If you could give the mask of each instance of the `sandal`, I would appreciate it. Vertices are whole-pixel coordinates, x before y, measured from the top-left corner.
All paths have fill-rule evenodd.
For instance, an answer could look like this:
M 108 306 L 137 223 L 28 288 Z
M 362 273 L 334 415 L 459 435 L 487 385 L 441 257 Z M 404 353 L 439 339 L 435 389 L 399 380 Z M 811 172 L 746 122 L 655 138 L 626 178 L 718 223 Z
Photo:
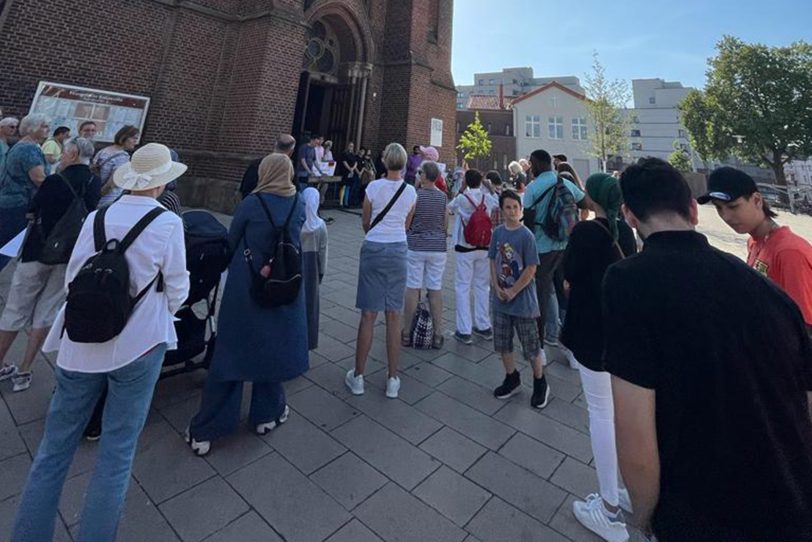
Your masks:
M 401 335 L 401 345 L 404 347 L 410 347 L 412 346 L 412 342 L 411 335 L 409 334 L 405 334 L 402 330 Z
M 432 348 L 435 349 L 442 349 L 444 344 L 444 338 L 442 335 L 438 334 L 434 334 L 432 340 Z

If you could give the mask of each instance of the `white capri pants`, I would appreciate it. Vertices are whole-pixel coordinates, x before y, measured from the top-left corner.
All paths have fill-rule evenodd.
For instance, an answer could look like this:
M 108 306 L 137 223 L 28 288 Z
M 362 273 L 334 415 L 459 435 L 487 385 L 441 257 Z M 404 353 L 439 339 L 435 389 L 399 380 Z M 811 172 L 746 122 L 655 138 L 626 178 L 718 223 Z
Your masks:
M 434 252 L 414 251 L 408 250 L 407 255 L 407 288 L 416 289 L 441 290 L 443 277 L 447 258 L 447 252 Z

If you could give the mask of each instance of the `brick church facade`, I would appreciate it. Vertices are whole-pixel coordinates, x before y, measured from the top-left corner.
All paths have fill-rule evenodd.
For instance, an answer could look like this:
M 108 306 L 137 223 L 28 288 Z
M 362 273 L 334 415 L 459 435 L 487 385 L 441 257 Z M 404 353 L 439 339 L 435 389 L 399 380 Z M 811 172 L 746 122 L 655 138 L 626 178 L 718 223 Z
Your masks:
M 291 133 L 298 137 L 316 131 L 335 141 L 338 154 L 349 141 L 377 150 L 393 140 L 408 146 L 429 143 L 432 119 L 443 120 L 441 159 L 453 163 L 456 93 L 450 69 L 453 0 L 71 0 L 0 0 L 0 106 L 6 115 L 26 115 L 39 80 L 151 97 L 142 142 L 158 141 L 175 148 L 191 169 L 183 183 L 184 203 L 228 210 L 233 207 L 235 186 L 248 162 L 269 152 L 278 133 Z

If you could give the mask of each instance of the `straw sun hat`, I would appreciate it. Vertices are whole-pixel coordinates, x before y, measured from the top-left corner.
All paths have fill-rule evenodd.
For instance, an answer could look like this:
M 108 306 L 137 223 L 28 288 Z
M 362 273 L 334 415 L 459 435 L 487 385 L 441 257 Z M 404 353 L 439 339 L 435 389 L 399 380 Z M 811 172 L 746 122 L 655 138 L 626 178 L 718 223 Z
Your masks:
M 117 169 L 114 174 L 114 184 L 123 189 L 133 191 L 144 191 L 166 185 L 183 174 L 187 169 L 186 165 L 172 161 L 169 148 L 164 145 L 156 143 L 149 143 L 135 151 L 130 161 Z

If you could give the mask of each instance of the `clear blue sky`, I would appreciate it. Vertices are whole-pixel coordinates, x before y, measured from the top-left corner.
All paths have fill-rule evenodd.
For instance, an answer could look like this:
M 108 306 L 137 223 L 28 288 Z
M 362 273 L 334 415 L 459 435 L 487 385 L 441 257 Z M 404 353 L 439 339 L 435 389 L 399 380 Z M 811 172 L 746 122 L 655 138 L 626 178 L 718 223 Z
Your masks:
M 784 45 L 801 39 L 812 43 L 812 1 L 808 0 L 683 0 L 679 2 L 658 0 L 455 0 L 452 68 L 456 84 L 472 84 L 474 72 L 497 71 L 505 67 L 531 66 L 537 76 L 575 75 L 583 79 L 590 70 L 593 49 L 597 51 L 609 77 L 625 79 L 658 77 L 682 82 L 686 86 L 704 87 L 707 57 L 713 56 L 715 44 L 723 34 L 731 34 L 744 40 L 774 45 Z

